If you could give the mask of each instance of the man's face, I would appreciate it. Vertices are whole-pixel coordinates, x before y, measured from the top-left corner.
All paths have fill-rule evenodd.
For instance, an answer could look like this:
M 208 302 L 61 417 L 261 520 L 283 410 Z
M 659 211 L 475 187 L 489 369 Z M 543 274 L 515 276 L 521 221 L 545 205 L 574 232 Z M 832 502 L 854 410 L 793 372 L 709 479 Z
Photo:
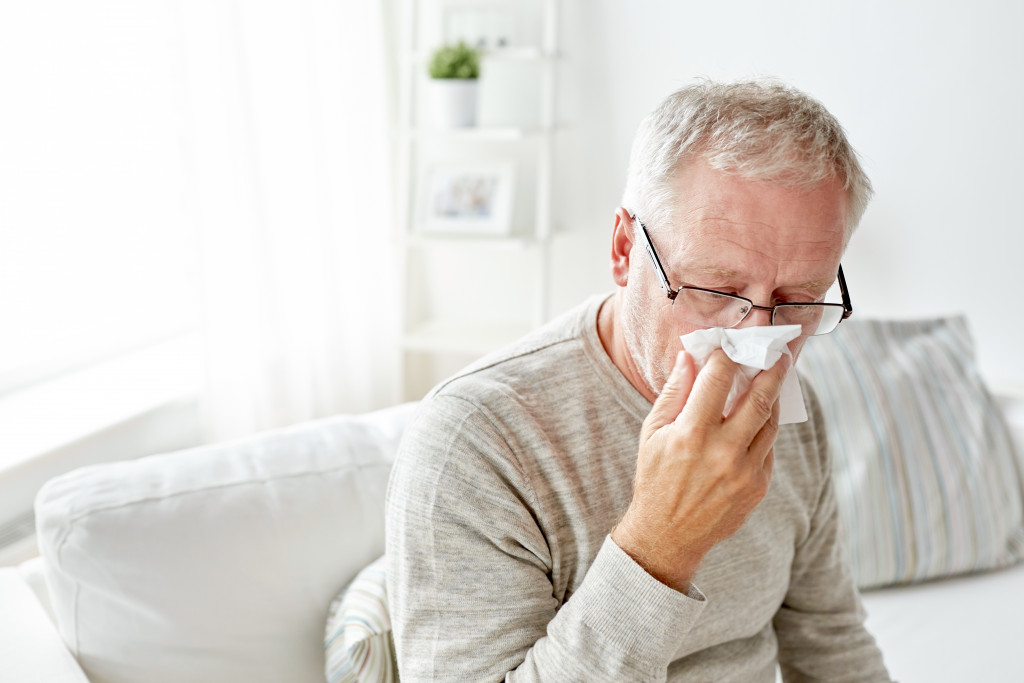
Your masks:
M 763 307 L 786 301 L 822 301 L 836 275 L 844 245 L 844 232 L 848 215 L 848 199 L 841 183 L 834 179 L 810 187 L 792 188 L 769 182 L 744 179 L 714 170 L 701 160 L 687 164 L 676 179 L 675 226 L 647 226 L 672 288 L 688 285 L 737 294 Z M 672 304 L 659 285 L 654 268 L 643 246 L 634 242 L 629 265 L 629 276 L 624 295 L 623 334 L 636 366 L 654 393 L 660 393 L 681 346 L 679 336 L 699 328 L 677 322 L 671 311 Z M 769 325 L 769 312 L 754 310 L 739 326 Z M 806 338 L 802 337 L 789 344 L 795 359 Z

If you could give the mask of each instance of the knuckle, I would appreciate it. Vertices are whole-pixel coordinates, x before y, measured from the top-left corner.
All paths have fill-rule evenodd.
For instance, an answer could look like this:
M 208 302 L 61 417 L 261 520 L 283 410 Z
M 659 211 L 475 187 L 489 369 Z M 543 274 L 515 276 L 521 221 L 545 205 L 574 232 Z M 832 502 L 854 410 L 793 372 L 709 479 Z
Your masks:
M 667 450 L 673 453 L 679 453 L 684 452 L 691 440 L 686 437 L 686 429 L 683 430 L 675 430 L 670 434 L 666 440 L 666 446 Z
M 748 494 L 760 499 L 759 493 L 763 484 L 763 479 L 757 471 L 752 467 L 748 467 L 744 469 L 743 478 L 743 488 Z
M 768 421 L 773 418 L 773 412 L 774 398 L 762 391 L 754 390 L 750 394 L 750 403 L 758 416 L 764 421 Z M 775 420 L 777 424 L 777 418 Z
M 732 381 L 732 376 L 719 372 L 712 368 L 711 371 L 704 373 L 703 381 L 707 388 L 716 393 L 727 393 L 731 387 Z
M 707 429 L 702 424 L 692 421 L 687 421 L 679 424 L 678 436 L 680 440 L 684 442 L 692 440 L 698 440 L 702 441 L 705 433 Z
M 678 429 L 675 433 L 675 438 L 679 447 L 689 446 L 700 449 L 709 441 L 710 435 L 710 431 L 708 426 L 698 421 L 691 420 L 677 422 Z
M 729 500 L 736 501 L 741 500 L 745 491 L 745 487 L 741 477 L 733 476 L 726 480 L 724 486 L 725 492 Z
M 678 381 L 674 379 L 674 375 L 667 379 L 655 400 L 655 404 L 661 404 L 672 401 L 681 391 L 678 385 Z
M 727 389 L 731 387 L 736 368 L 736 364 L 727 357 L 724 352 L 719 349 L 712 353 L 704 367 L 702 372 L 705 376 L 705 381 L 712 383 L 714 387 Z
M 729 486 L 736 484 L 738 476 L 737 467 L 737 457 L 732 448 L 728 449 L 721 449 L 715 452 L 708 460 L 709 467 L 713 475 L 719 480 L 724 482 Z
M 746 508 L 752 508 L 762 500 L 767 491 L 762 476 L 755 474 L 751 469 L 747 468 L 733 479 L 728 491 L 730 498 L 738 502 L 743 501 L 742 506 Z
M 766 477 L 762 469 L 758 467 L 752 467 L 747 470 L 748 488 L 756 497 L 758 501 L 766 494 L 769 481 Z
M 712 454 L 708 461 L 709 470 L 719 479 L 729 481 L 733 480 L 733 466 L 732 459 L 726 454 L 720 452 Z

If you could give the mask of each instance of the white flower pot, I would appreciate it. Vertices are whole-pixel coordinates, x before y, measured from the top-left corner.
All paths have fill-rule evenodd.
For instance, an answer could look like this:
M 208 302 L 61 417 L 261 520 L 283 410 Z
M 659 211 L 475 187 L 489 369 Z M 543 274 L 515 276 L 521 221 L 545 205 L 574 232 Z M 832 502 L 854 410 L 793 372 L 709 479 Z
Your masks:
M 478 81 L 475 79 L 430 79 L 428 85 L 428 93 L 433 123 L 436 128 L 450 128 L 473 127 L 476 123 Z

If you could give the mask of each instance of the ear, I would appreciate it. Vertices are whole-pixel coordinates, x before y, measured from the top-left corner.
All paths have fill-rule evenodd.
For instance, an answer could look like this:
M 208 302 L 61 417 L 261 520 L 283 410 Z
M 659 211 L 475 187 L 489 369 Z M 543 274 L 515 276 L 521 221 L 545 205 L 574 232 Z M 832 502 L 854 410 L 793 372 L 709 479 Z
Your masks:
M 612 241 L 611 258 L 611 269 L 614 282 L 621 287 L 625 287 L 628 281 L 629 269 L 634 236 L 633 229 L 633 220 L 625 208 L 620 207 L 616 210 Z

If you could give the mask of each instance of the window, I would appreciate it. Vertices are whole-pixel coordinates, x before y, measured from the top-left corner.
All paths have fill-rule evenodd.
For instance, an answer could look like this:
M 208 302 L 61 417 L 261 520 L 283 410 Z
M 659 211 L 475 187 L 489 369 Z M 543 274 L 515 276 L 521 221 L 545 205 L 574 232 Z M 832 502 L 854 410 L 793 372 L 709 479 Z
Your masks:
M 0 11 L 0 79 L 6 104 L 0 112 L 0 398 L 40 382 L 195 329 L 198 321 L 195 231 L 186 202 L 180 44 L 174 3 L 102 2 L 5 3 Z

